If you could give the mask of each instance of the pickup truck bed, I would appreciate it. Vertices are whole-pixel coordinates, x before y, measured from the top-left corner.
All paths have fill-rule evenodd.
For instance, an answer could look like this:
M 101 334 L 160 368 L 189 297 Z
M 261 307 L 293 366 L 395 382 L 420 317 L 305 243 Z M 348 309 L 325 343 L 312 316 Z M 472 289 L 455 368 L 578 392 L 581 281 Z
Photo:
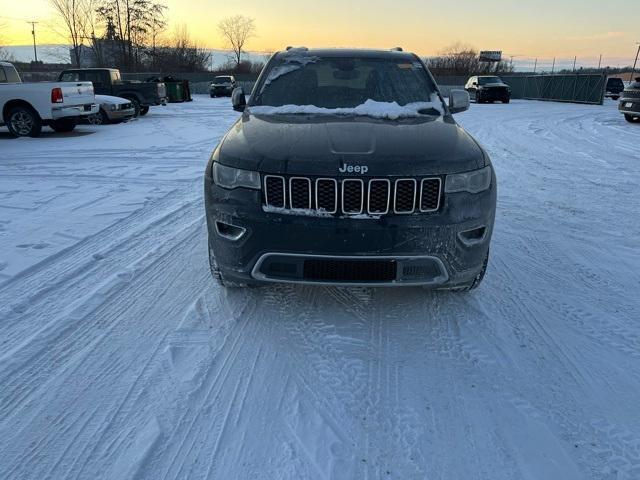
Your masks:
M 13 65 L 5 62 L 0 62 L 0 125 L 7 125 L 11 133 L 15 136 L 39 136 L 42 126 L 47 125 L 57 131 L 65 132 L 73 130 L 78 119 L 98 111 L 92 84 L 88 82 L 56 82 L 22 83 Z

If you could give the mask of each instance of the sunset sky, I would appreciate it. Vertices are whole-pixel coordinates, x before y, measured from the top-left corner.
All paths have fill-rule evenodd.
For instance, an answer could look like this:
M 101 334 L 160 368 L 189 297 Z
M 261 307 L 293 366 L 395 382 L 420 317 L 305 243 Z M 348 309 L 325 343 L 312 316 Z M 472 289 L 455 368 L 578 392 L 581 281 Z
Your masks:
M 521 61 L 527 58 L 574 57 L 596 59 L 601 53 L 606 58 L 629 63 L 633 61 L 636 42 L 640 41 L 640 0 L 617 0 L 614 8 L 601 0 L 537 0 L 528 2 L 497 0 L 438 2 L 430 0 L 329 0 L 315 1 L 293 0 L 245 0 L 238 2 L 199 0 L 166 0 L 170 25 L 186 24 L 194 38 L 203 46 L 214 48 L 225 47 L 215 27 L 223 16 L 242 13 L 255 19 L 258 35 L 246 46 L 251 51 L 274 51 L 288 45 L 362 47 L 384 47 L 401 46 L 422 55 L 433 55 L 455 42 L 462 42 L 480 49 L 501 50 Z M 30 27 L 23 21 L 32 18 L 41 22 L 38 26 L 38 41 L 42 43 L 67 43 L 51 28 L 52 14 L 47 0 L 0 0 L 0 43 L 7 45 L 30 44 Z

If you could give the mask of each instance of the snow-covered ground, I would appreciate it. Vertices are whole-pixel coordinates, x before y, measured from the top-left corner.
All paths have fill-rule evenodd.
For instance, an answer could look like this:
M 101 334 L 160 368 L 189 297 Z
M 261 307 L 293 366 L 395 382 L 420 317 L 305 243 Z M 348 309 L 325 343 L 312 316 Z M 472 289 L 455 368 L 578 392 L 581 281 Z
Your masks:
M 499 205 L 490 267 L 484 284 L 473 294 L 430 293 L 417 289 L 320 288 L 285 286 L 225 292 L 212 283 L 207 266 L 201 175 L 210 150 L 236 117 L 227 99 L 196 98 L 196 102 L 152 109 L 149 116 L 127 125 L 81 127 L 71 135 L 48 133 L 41 138 L 13 140 L 0 128 L 0 476 L 3 480 L 54 479 L 298 479 L 633 480 L 640 476 L 640 127 L 625 123 L 612 101 L 603 107 L 517 101 L 509 105 L 476 105 L 458 118 L 491 152 L 499 180 Z

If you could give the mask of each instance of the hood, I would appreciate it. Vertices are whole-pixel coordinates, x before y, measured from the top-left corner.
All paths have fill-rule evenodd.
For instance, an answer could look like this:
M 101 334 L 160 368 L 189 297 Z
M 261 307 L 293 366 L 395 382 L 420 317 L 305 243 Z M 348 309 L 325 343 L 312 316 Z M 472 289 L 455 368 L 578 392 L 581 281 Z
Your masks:
M 114 104 L 118 105 L 131 103 L 132 101 L 124 98 L 106 95 L 95 95 L 96 102 L 100 104 Z
M 366 166 L 366 176 L 386 176 L 405 175 L 410 176 L 433 175 L 470 171 L 484 166 L 484 154 L 477 144 L 451 117 L 431 116 L 392 121 L 361 117 L 344 117 L 325 115 L 254 115 L 246 111 L 223 138 L 219 154 L 220 163 L 243 169 L 258 171 L 262 173 L 337 177 L 359 175 Z M 349 172 L 348 166 L 355 167 Z

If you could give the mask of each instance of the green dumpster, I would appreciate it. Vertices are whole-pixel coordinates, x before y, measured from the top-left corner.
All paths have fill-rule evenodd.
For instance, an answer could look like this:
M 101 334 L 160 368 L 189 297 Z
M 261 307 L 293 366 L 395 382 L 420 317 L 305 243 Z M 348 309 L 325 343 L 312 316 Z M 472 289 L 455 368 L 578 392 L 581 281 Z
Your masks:
M 168 100 L 170 103 L 185 102 L 184 94 L 183 85 L 181 81 L 164 81 L 165 84 Z

